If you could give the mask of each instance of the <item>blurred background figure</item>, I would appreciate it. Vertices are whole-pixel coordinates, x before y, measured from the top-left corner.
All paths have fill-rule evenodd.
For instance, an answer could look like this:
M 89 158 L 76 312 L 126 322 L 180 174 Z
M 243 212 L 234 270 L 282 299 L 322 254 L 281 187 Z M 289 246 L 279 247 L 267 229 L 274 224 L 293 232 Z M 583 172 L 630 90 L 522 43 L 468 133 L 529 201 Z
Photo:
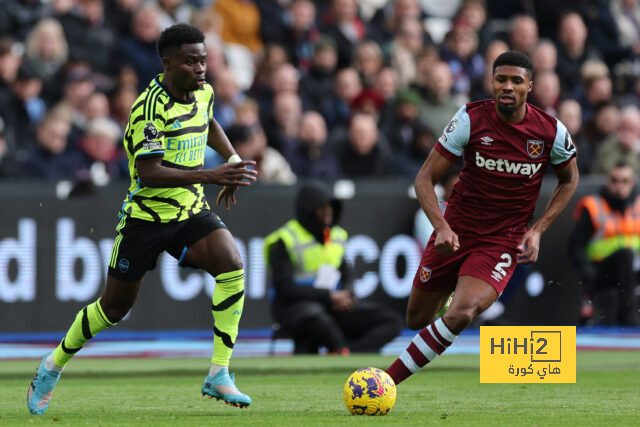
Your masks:
M 353 291 L 353 277 L 352 268 L 344 257 L 348 234 L 339 224 L 343 204 L 333 197 L 324 185 L 314 183 L 301 186 L 297 193 L 295 217 L 265 238 L 265 255 L 273 286 L 272 315 L 282 329 L 293 337 L 295 354 L 317 353 L 322 346 L 330 353 L 347 355 L 351 352 L 379 352 L 382 346 L 399 334 L 402 328 L 402 320 L 398 314 L 379 304 L 356 300 Z
M 131 34 L 123 39 L 120 43 L 119 48 L 119 66 L 131 66 L 138 77 L 138 91 L 144 90 L 155 76 L 162 71 L 162 64 L 156 51 L 155 43 L 162 29 L 160 25 L 160 17 L 158 9 L 152 6 L 145 6 L 135 12 L 131 26 Z
M 640 249 L 640 199 L 635 188 L 635 176 L 633 168 L 622 160 L 613 165 L 609 171 L 606 183 L 597 194 L 586 196 L 580 200 L 574 214 L 575 224 L 569 243 L 569 257 L 579 277 L 583 296 L 580 322 L 590 324 L 640 326 L 637 291 L 637 271 L 633 265 Z
M 84 155 L 84 163 L 83 167 L 92 183 L 99 186 L 105 185 L 114 179 L 124 178 L 129 176 L 128 163 L 126 156 L 121 148 L 122 138 L 122 133 L 120 128 L 117 123 L 107 117 L 98 117 L 91 120 L 88 124 L 86 132 L 79 140 L 78 145 Z
M 538 42 L 538 25 L 533 17 L 526 15 L 518 15 L 512 19 L 508 37 L 509 46 L 513 50 L 519 51 L 531 56 Z
M 578 102 L 572 99 L 566 99 L 559 104 L 558 109 L 558 118 L 567 128 L 577 149 L 580 154 L 577 158 L 579 173 L 586 175 L 590 173 L 594 158 L 594 147 L 587 138 L 583 129 L 581 108 Z
M 82 154 L 77 151 L 67 151 L 67 139 L 72 125 L 62 117 L 50 114 L 46 116 L 37 128 L 37 145 L 29 150 L 25 163 L 25 175 L 32 178 L 55 182 L 61 180 L 72 180 L 76 178 L 77 172 L 83 168 L 84 162 Z
M 333 149 L 328 140 L 328 134 L 324 118 L 318 112 L 312 111 L 307 111 L 302 116 L 297 145 L 286 155 L 295 173 L 299 178 L 312 179 L 336 180 L 341 176 L 339 164 Z
M 621 113 L 619 123 L 616 134 L 603 141 L 597 150 L 593 172 L 602 174 L 606 173 L 616 164 L 624 161 L 631 167 L 635 174 L 640 173 L 640 110 L 635 107 L 631 106 L 625 108 Z
M 243 160 L 252 160 L 256 161 L 256 168 L 260 182 L 264 184 L 270 184 L 291 185 L 296 182 L 296 176 L 291 169 L 286 159 L 276 150 L 267 146 L 267 142 L 266 137 L 259 124 L 249 126 L 242 124 L 233 124 L 227 128 L 226 133 L 229 139 L 237 153 Z
M 356 114 L 352 119 L 349 127 L 347 139 L 340 143 L 341 150 L 339 155 L 341 168 L 345 177 L 353 178 L 378 177 L 394 175 L 395 171 L 391 154 L 386 146 L 380 142 L 376 121 L 371 115 L 363 114 Z

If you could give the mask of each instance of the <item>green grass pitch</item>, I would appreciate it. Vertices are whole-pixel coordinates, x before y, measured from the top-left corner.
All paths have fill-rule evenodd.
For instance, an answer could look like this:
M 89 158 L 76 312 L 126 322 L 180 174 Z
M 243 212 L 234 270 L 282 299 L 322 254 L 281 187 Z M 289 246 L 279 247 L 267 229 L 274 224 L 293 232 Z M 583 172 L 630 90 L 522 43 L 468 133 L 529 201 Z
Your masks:
M 234 408 L 200 396 L 200 388 L 209 363 L 205 359 L 76 359 L 70 363 L 56 389 L 48 412 L 41 416 L 29 415 L 25 402 L 27 387 L 39 361 L 0 361 L 0 425 L 28 425 L 45 424 L 68 425 L 269 425 L 276 426 L 323 425 L 327 426 L 364 423 L 414 425 L 589 425 L 640 425 L 640 352 L 600 352 L 577 353 L 577 384 L 479 384 L 479 355 L 445 355 L 398 386 L 398 399 L 392 412 L 385 417 L 357 417 L 349 415 L 343 404 L 342 391 L 347 376 L 358 368 L 366 366 L 385 368 L 394 358 L 368 355 L 253 358 L 239 358 L 232 361 L 232 371 L 236 372 L 239 388 L 252 396 L 253 404 L 247 409 Z

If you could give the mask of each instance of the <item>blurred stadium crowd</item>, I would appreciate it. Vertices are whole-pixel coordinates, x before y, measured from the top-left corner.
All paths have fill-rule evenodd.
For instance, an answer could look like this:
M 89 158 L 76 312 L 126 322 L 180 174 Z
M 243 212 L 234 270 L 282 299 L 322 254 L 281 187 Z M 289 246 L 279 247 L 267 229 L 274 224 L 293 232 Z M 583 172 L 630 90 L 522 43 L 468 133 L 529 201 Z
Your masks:
M 120 140 L 130 108 L 138 95 L 163 67 L 154 47 L 161 30 L 177 22 L 190 22 L 205 32 L 208 55 L 208 79 L 216 92 L 215 115 L 242 158 L 257 160 L 262 183 L 290 184 L 305 178 L 329 179 L 415 175 L 451 116 L 463 103 L 491 97 L 491 65 L 496 56 L 510 48 L 528 53 L 534 63 L 534 89 L 528 100 L 561 119 L 567 125 L 579 150 L 579 167 L 582 174 L 603 173 L 623 157 L 640 173 L 640 3 L 634 0 L 200 0 L 3 0 L 0 4 L 0 179 L 87 180 L 99 185 L 118 179 L 128 179 L 127 160 Z M 207 168 L 223 162 L 212 150 L 206 156 Z

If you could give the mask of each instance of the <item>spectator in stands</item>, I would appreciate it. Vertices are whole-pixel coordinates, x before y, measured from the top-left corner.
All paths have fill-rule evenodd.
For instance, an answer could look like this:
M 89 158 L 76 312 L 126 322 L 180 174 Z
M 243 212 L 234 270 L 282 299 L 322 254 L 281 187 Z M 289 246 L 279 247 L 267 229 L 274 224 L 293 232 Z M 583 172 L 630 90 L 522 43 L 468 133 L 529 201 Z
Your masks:
M 388 102 L 394 99 L 399 86 L 398 79 L 398 75 L 396 71 L 391 67 L 383 67 L 377 74 L 373 86 L 385 99 Z
M 590 297 L 595 309 L 591 322 L 605 325 L 640 326 L 637 296 L 635 292 L 637 281 L 634 260 L 640 248 L 640 231 L 636 225 L 640 219 L 639 214 L 640 200 L 635 188 L 635 176 L 633 168 L 623 161 L 616 161 L 608 172 L 607 182 L 597 194 L 586 196 L 579 201 L 574 215 L 575 225 L 569 241 L 569 257 L 579 277 L 584 290 L 587 305 Z
M 7 141 L 6 134 L 6 128 L 4 120 L 0 114 L 0 179 L 15 179 L 21 177 L 22 173 L 20 160 L 16 156 L 15 150 L 10 147 Z
M 609 138 L 601 144 L 597 151 L 595 163 L 593 170 L 594 173 L 605 174 L 616 164 L 622 161 L 626 162 L 633 170 L 635 174 L 640 173 L 640 110 L 632 106 L 624 109 L 621 113 L 620 122 L 618 126 L 617 133 L 614 137 Z
M 70 129 L 70 123 L 59 117 L 49 114 L 43 120 L 38 127 L 37 132 L 37 146 L 32 148 L 28 153 L 25 164 L 25 173 L 28 177 L 56 181 L 66 179 L 74 179 L 78 170 L 82 169 L 84 162 L 81 153 L 77 151 L 65 152 L 67 145 L 67 139 Z
M 589 38 L 602 55 L 608 66 L 612 67 L 617 63 L 622 61 L 631 60 L 640 54 L 640 42 L 636 33 L 635 38 L 627 38 L 626 26 L 622 21 L 618 22 L 612 12 L 612 8 L 617 5 L 618 1 L 598 1 L 596 4 L 597 10 L 591 14 L 588 24 L 589 30 Z M 619 25 L 623 25 L 623 34 Z M 620 18 L 620 14 L 616 11 L 617 17 Z M 632 16 L 633 11 L 630 9 L 631 15 L 626 16 Z
M 584 92 L 578 99 L 581 105 L 583 114 L 583 120 L 587 121 L 593 116 L 595 108 L 600 102 L 610 102 L 612 99 L 612 83 L 607 66 L 602 61 L 590 59 L 584 62 L 581 68 L 581 77 L 584 87 Z
M 215 102 L 213 110 L 214 117 L 224 130 L 235 121 L 235 107 L 245 100 L 245 96 L 240 90 L 235 79 L 234 73 L 228 68 L 221 68 L 215 71 L 214 85 L 215 89 Z
M 371 87 L 373 84 L 376 76 L 382 67 L 383 63 L 383 55 L 379 46 L 375 41 L 367 40 L 357 45 L 355 49 L 354 56 L 353 67 L 358 71 L 361 81 L 365 87 Z
M 594 158 L 594 147 L 586 137 L 582 124 L 582 115 L 580 105 L 576 100 L 571 99 L 567 99 L 559 102 L 557 118 L 566 126 L 568 131 L 572 138 L 577 150 L 580 154 L 577 158 L 579 173 L 585 175 L 590 173 Z
M 126 127 L 128 119 L 128 115 L 130 110 L 138 96 L 137 88 L 130 84 L 126 84 L 117 87 L 110 97 L 110 106 L 111 118 L 117 122 L 123 132 Z
M 21 64 L 22 60 L 19 44 L 9 37 L 4 36 L 0 38 L 0 108 L 7 103 L 11 95 L 11 88 L 14 82 Z
M 284 37 L 278 42 L 284 46 L 287 51 L 289 59 L 299 72 L 304 74 L 310 69 L 314 52 L 314 44 L 320 39 L 320 33 L 316 23 L 316 11 L 314 3 L 310 0 L 295 0 L 288 6 L 288 10 L 290 19 L 285 20 L 285 28 L 283 33 Z
M 392 117 L 381 130 L 386 136 L 394 156 L 403 155 L 409 151 L 414 139 L 416 131 L 422 124 L 418 117 L 421 100 L 419 95 L 416 91 L 409 89 L 399 90 L 395 97 L 394 104 L 394 113 Z M 423 157 L 422 162 L 427 159 Z
M 78 0 L 78 13 L 71 11 L 58 17 L 64 31 L 69 48 L 69 56 L 73 58 L 88 62 L 95 72 L 101 74 L 109 74 L 112 63 L 112 52 L 115 47 L 116 35 L 112 29 L 105 24 L 104 15 L 104 4 L 102 0 Z
M 111 28 L 116 38 L 116 43 L 119 43 L 125 37 L 130 34 L 135 11 L 139 9 L 142 3 L 142 0 L 112 0 L 105 10 L 105 24 Z
M 302 105 L 300 99 L 296 92 L 284 92 L 277 95 L 274 100 L 273 117 L 267 129 L 267 136 L 269 145 L 275 148 L 281 153 L 285 153 L 290 152 L 296 143 L 299 130 L 300 121 L 302 116 Z
M 537 106 L 552 116 L 556 116 L 558 104 L 560 100 L 560 86 L 559 79 L 556 73 L 552 71 L 546 71 L 538 73 L 534 76 L 535 82 L 531 96 L 531 103 Z
M 255 54 L 259 53 L 263 46 L 260 34 L 260 12 L 254 1 L 250 0 L 218 0 L 213 5 L 214 11 L 221 17 L 222 21 L 221 37 L 227 43 L 235 44 L 244 46 Z
M 119 126 L 112 120 L 106 117 L 100 117 L 91 120 L 88 124 L 86 133 L 79 140 L 78 145 L 81 149 L 85 158 L 84 168 L 93 183 L 97 185 L 105 185 L 113 179 L 125 178 L 129 176 L 128 169 L 128 161 L 119 149 L 119 145 L 122 140 L 122 134 Z
M 157 4 L 159 7 L 159 25 L 161 30 L 162 30 L 178 23 L 186 23 L 191 22 L 194 11 L 193 5 L 183 0 L 157 0 Z
M 320 112 L 326 120 L 331 120 L 331 126 L 334 122 L 335 112 L 334 101 L 333 97 L 327 95 L 333 93 L 334 79 L 337 62 L 337 54 L 335 44 L 332 38 L 322 36 L 318 40 L 314 46 L 314 51 L 310 69 L 307 74 L 302 77 L 300 81 L 300 90 L 302 95 L 307 102 L 309 109 Z
M 344 176 L 351 178 L 379 177 L 392 175 L 396 172 L 393 163 L 391 155 L 387 147 L 379 143 L 379 136 L 376 121 L 372 116 L 364 114 L 355 114 L 351 120 L 348 133 L 347 141 L 341 142 L 339 155 L 342 172 Z
M 260 182 L 267 184 L 293 185 L 296 181 L 296 177 L 286 159 L 276 150 L 267 146 L 267 141 L 263 131 L 259 124 L 255 123 L 252 127 L 241 124 L 234 124 L 227 128 L 225 132 L 237 153 L 244 160 L 253 160 L 257 162 L 255 167 L 258 172 Z
M 581 16 L 575 12 L 565 13 L 560 19 L 558 31 L 558 47 L 557 70 L 560 80 L 563 96 L 568 97 L 575 97 L 579 96 L 582 89 L 580 79 L 576 78 L 580 74 L 582 65 L 587 59 L 599 59 L 598 53 L 587 44 L 588 30 Z
M 417 66 L 416 59 L 423 49 L 427 37 L 422 24 L 417 18 L 405 18 L 398 29 L 390 46 L 390 56 L 391 64 L 399 75 L 400 82 L 401 86 L 405 86 L 412 82 L 415 78 L 417 73 Z
M 86 64 L 80 64 L 65 77 L 63 92 L 64 90 L 64 96 L 60 102 L 56 105 L 56 108 L 64 108 L 69 110 L 72 120 L 71 124 L 74 129 L 73 133 L 77 135 L 77 132 L 85 129 L 87 122 L 85 107 L 89 99 L 96 89 L 91 71 L 87 68 Z
M 270 90 L 271 83 L 273 79 L 273 75 L 277 69 L 278 69 L 287 62 L 287 55 L 286 51 L 282 45 L 272 43 L 265 46 L 262 57 L 258 62 L 254 79 L 254 81 L 249 91 L 249 95 L 256 99 L 263 97 L 263 92 Z
M 620 110 L 616 105 L 608 101 L 599 103 L 596 107 L 594 116 L 583 125 L 584 133 L 590 147 L 588 151 L 592 153 L 591 159 L 592 161 L 589 171 L 593 171 L 593 161 L 595 161 L 595 154 L 602 142 L 615 136 L 620 120 Z
M 10 142 L 11 148 L 20 159 L 26 152 L 36 145 L 36 129 L 38 125 L 43 119 L 46 113 L 46 106 L 44 102 L 40 97 L 42 89 L 42 82 L 36 72 L 27 64 L 23 64 L 18 71 L 16 78 L 11 87 L 11 95 L 6 104 L 0 106 L 0 111 L 4 117 L 7 127 L 11 128 L 13 140 Z
M 420 109 L 420 119 L 430 128 L 437 132 L 443 130 L 448 123 L 450 119 L 456 112 L 464 101 L 452 96 L 451 90 L 453 85 L 453 79 L 449 66 L 444 62 L 438 62 L 425 74 L 421 73 L 414 87 L 420 91 L 422 96 L 422 101 Z
M 478 37 L 474 29 L 469 25 L 463 21 L 458 23 L 449 31 L 445 37 L 444 46 L 441 55 L 442 60 L 448 64 L 454 79 L 452 91 L 455 93 L 460 93 L 469 96 L 471 92 L 471 88 L 474 83 L 481 80 L 485 71 L 485 65 L 483 57 L 477 52 L 478 44 Z
M 389 44 L 396 34 L 400 33 L 403 23 L 409 21 L 422 20 L 423 13 L 420 7 L 419 0 L 393 0 L 377 10 L 371 20 L 372 28 L 376 41 L 382 45 Z
M 640 5 L 637 0 L 612 0 L 610 3 L 610 10 L 617 27 L 619 36 L 619 41 L 622 46 L 631 47 L 634 53 L 640 52 L 640 33 L 639 29 L 640 17 Z
M 338 58 L 338 68 L 348 67 L 352 62 L 354 48 L 359 43 L 367 39 L 367 26 L 358 15 L 358 5 L 356 0 L 331 0 L 329 9 L 325 15 L 320 18 L 320 29 L 322 33 L 326 34 L 334 40 L 337 46 Z
M 328 135 L 324 118 L 318 112 L 312 111 L 308 111 L 302 116 L 297 144 L 293 148 L 286 156 L 294 172 L 299 178 L 303 178 L 333 180 L 340 178 L 340 169 L 337 158 L 327 139 Z
M 104 93 L 100 92 L 94 92 L 89 98 L 86 105 L 85 113 L 86 117 L 89 122 L 99 118 L 110 118 L 110 110 L 109 101 L 107 97 Z
M 555 72 L 557 65 L 558 55 L 556 46 L 551 40 L 545 39 L 541 39 L 535 48 L 531 57 L 534 75 L 541 72 Z
M 487 46 L 493 37 L 488 25 L 486 3 L 484 0 L 463 0 L 462 4 L 459 9 L 453 22 L 464 22 L 472 28 L 478 37 L 478 43 L 477 52 L 485 52 Z
M 162 63 L 156 51 L 156 41 L 160 34 L 161 30 L 159 23 L 159 13 L 157 8 L 152 6 L 145 6 L 135 12 L 131 29 L 131 34 L 123 39 L 119 47 L 119 61 L 120 65 L 129 65 L 134 69 L 138 77 L 138 91 L 141 92 L 147 87 L 149 83 L 158 73 L 162 72 Z
M 259 115 L 259 109 L 258 105 L 255 100 L 247 97 L 240 103 L 235 106 L 235 124 L 244 125 L 250 127 L 260 126 Z
M 386 124 L 393 120 L 395 105 L 395 99 L 398 88 L 398 76 L 395 70 L 390 67 L 383 67 L 378 73 L 375 78 L 373 87 L 383 98 L 385 102 L 382 110 L 380 114 L 379 125 L 383 128 L 388 125 Z
M 533 17 L 526 15 L 518 15 L 512 18 L 508 35 L 509 46 L 514 50 L 519 51 L 531 56 L 537 43 L 539 38 L 538 33 L 538 27 L 537 23 Z
M 350 106 L 355 98 L 362 92 L 362 85 L 357 71 L 352 67 L 342 69 L 338 72 L 335 79 L 334 96 L 334 113 L 331 117 L 327 118 L 328 127 L 347 126 L 351 118 Z
M 296 199 L 296 215 L 282 227 L 267 236 L 265 240 L 265 257 L 274 291 L 274 296 L 271 305 L 273 317 L 287 333 L 293 336 L 295 354 L 317 353 L 320 347 L 324 347 L 331 353 L 346 355 L 352 352 L 379 352 L 383 345 L 394 338 L 402 330 L 402 321 L 398 314 L 381 305 L 357 300 L 353 293 L 353 277 L 352 268 L 345 258 L 346 231 L 337 225 L 340 219 L 342 205 L 325 186 L 313 183 L 305 185 L 299 189 Z
M 25 43 L 26 47 L 25 52 L 25 61 L 37 74 L 44 85 L 50 84 L 52 78 L 56 75 L 67 60 L 68 56 L 68 47 L 62 27 L 58 21 L 52 18 L 46 18 L 39 21 L 28 35 Z
M 39 20 L 44 18 L 50 14 L 50 8 L 48 2 L 42 1 L 12 0 L 2 0 L 0 11 L 0 34 L 10 34 L 20 40 L 24 40 L 27 34 Z
M 271 80 L 267 85 L 263 86 L 261 91 L 257 95 L 256 99 L 260 107 L 260 112 L 263 123 L 267 123 L 271 120 L 274 113 L 274 107 L 275 100 L 281 93 L 292 93 L 300 97 L 298 92 L 299 86 L 299 78 L 297 70 L 289 63 L 282 63 L 271 75 Z
M 351 114 L 354 115 L 360 113 L 367 114 L 373 116 L 378 124 L 380 121 L 380 116 L 385 104 L 385 100 L 383 96 L 374 89 L 370 88 L 365 88 L 353 99 L 350 106 Z

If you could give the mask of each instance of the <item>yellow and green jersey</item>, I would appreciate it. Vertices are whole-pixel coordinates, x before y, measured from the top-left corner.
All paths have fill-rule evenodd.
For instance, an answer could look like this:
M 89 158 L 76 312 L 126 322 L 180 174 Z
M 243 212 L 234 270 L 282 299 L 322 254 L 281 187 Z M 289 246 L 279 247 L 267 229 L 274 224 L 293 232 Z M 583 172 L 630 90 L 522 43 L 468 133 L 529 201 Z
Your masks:
M 131 184 L 121 210 L 121 216 L 125 215 L 144 220 L 163 223 L 182 221 L 209 207 L 203 191 L 203 184 L 198 184 L 165 188 L 142 187 L 136 166 L 136 159 L 162 158 L 162 166 L 186 170 L 197 170 L 203 168 L 209 123 L 213 115 L 213 105 L 214 97 L 213 88 L 207 83 L 193 93 L 193 99 L 188 102 L 181 101 L 170 95 L 163 86 L 163 74 L 159 74 L 136 100 L 131 110 L 124 136 L 124 144 L 128 156 Z

